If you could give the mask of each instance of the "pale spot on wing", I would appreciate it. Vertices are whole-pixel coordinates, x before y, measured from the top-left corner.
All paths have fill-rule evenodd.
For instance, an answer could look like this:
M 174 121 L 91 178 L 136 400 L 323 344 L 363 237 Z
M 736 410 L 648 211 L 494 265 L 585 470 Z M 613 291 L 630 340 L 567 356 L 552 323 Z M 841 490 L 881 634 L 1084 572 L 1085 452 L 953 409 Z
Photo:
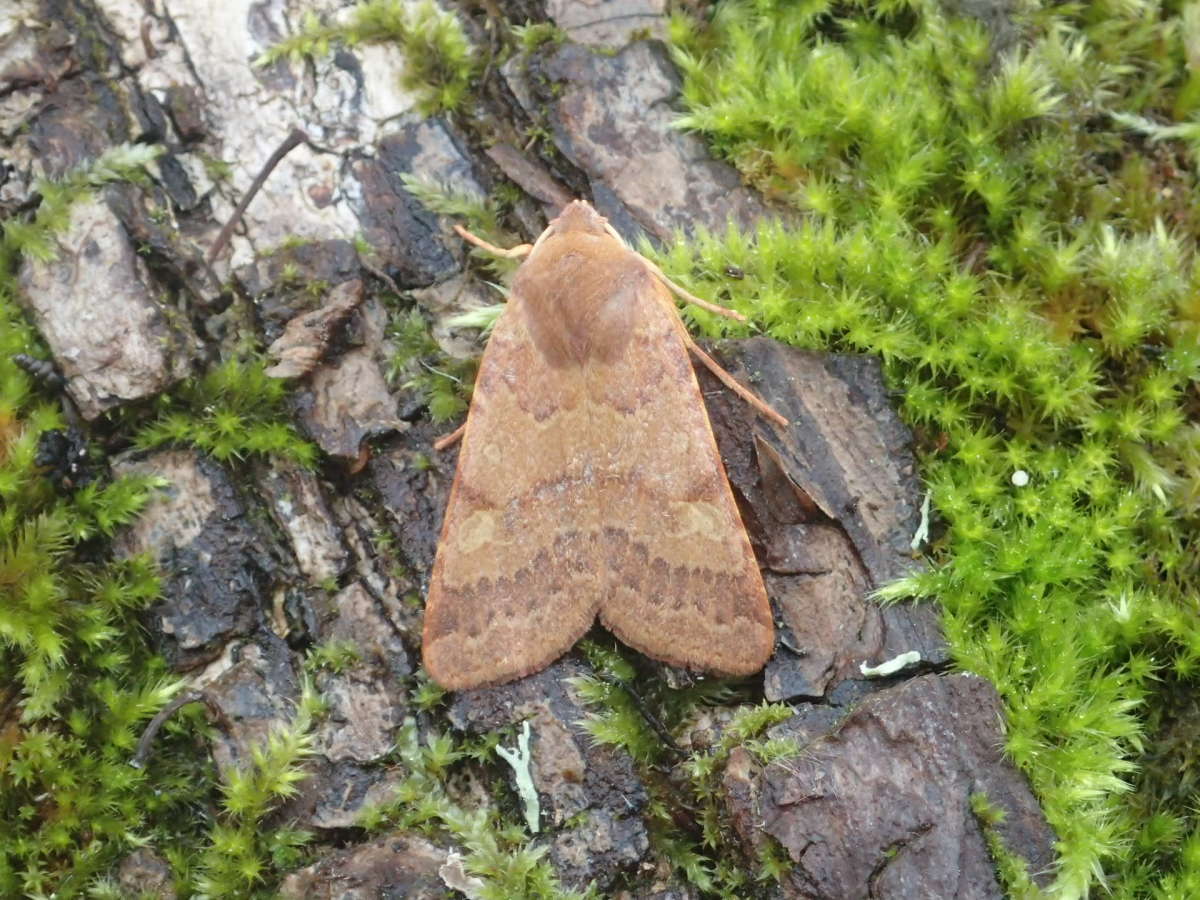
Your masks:
M 716 504 L 703 501 L 675 502 L 670 504 L 670 517 L 675 526 L 672 530 L 674 536 L 682 538 L 692 536 L 698 536 L 710 538 L 715 541 L 723 541 L 730 530 L 731 526 L 723 510 Z
M 495 537 L 495 517 L 493 513 L 487 510 L 475 510 L 460 522 L 454 534 L 454 541 L 457 551 L 465 553 L 470 553 L 488 543 Z

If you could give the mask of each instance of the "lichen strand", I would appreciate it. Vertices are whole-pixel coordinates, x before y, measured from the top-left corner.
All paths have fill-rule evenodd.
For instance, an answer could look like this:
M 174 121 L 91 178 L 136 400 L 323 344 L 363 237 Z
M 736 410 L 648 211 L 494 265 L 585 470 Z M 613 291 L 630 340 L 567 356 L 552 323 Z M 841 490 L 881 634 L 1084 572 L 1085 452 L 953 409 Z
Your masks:
M 1186 794 L 1163 790 L 1155 761 L 1153 724 L 1176 720 L 1175 705 L 1188 703 L 1200 666 L 1199 569 L 1188 543 L 1200 511 L 1200 436 L 1195 382 L 1200 366 L 1195 152 L 1200 17 L 1167 4 L 1022 5 L 1005 48 L 994 48 L 983 24 L 946 16 L 934 2 L 831 3 L 734 0 L 717 5 L 709 22 L 678 16 L 671 35 L 685 77 L 683 126 L 698 132 L 773 200 L 802 214 L 794 225 L 763 224 L 755 234 L 707 234 L 662 253 L 664 269 L 751 316 L 777 339 L 807 347 L 877 354 L 921 443 L 924 475 L 942 524 L 930 571 L 886 588 L 886 597 L 938 597 L 958 666 L 990 677 L 1007 702 L 1007 752 L 1029 775 L 1061 840 L 1054 893 L 1075 898 L 1104 885 L 1118 897 L 1200 895 L 1200 815 Z M 731 326 L 693 309 L 697 325 L 715 335 Z M 723 277 L 731 265 L 746 277 Z

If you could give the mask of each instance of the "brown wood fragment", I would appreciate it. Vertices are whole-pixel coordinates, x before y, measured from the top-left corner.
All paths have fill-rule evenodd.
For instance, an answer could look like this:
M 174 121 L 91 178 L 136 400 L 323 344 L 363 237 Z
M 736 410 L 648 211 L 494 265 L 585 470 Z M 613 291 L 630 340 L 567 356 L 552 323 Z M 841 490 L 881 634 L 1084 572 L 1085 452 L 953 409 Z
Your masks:
M 354 280 L 334 286 L 327 301 L 320 309 L 297 315 L 289 321 L 283 334 L 269 346 L 268 354 L 279 361 L 264 371 L 266 375 L 277 378 L 294 378 L 308 374 L 323 360 L 338 329 L 358 307 L 364 298 L 362 281 Z

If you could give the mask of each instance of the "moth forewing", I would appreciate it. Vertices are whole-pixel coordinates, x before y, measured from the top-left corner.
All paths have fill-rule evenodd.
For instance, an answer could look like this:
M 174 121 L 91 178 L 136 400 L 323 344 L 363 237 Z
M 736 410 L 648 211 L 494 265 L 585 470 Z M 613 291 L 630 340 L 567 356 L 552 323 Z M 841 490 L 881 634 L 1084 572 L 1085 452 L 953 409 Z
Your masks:
M 510 298 L 482 358 L 433 570 L 426 611 L 423 655 L 432 678 L 452 690 L 501 683 L 539 670 L 568 649 L 597 617 L 625 643 L 661 661 L 732 675 L 750 674 L 763 666 L 773 647 L 773 627 L 767 595 L 724 472 L 688 354 L 689 337 L 655 269 L 623 243 L 588 205 L 576 200 L 545 230 L 516 274 Z

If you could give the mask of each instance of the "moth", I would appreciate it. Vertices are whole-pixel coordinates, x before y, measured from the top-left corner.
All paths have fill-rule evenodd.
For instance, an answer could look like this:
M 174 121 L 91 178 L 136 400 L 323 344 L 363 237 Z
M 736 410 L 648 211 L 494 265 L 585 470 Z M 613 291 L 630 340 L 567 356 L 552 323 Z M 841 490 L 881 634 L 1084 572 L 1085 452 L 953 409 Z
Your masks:
M 498 254 L 527 257 L 514 276 L 510 296 L 483 354 L 466 423 L 439 445 L 461 437 L 462 444 L 431 576 L 424 619 L 423 660 L 429 676 L 446 688 L 460 690 L 503 683 L 538 671 L 568 650 L 598 620 L 623 643 L 665 663 L 732 676 L 752 674 L 763 666 L 774 648 L 774 627 L 767 594 L 721 462 L 688 351 L 758 409 L 777 423 L 787 423 L 694 345 L 670 293 L 740 319 L 740 315 L 692 297 L 671 283 L 654 264 L 635 253 L 588 203 L 576 200 L 567 205 L 533 244 L 502 251 L 458 228 L 463 237 Z

